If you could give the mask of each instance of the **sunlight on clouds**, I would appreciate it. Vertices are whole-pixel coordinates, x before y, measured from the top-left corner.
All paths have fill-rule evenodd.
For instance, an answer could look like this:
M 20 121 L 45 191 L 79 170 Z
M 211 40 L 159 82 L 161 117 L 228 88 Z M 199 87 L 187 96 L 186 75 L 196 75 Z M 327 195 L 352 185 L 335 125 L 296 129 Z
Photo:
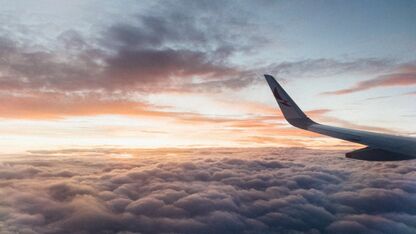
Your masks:
M 116 154 L 109 154 L 108 156 L 112 158 L 116 158 L 125 159 L 133 158 L 133 155 L 125 153 L 118 153 Z
M 7 120 L 0 123 L 2 130 L 0 137 L 1 141 L 0 146 L 3 152 L 23 151 L 30 149 L 57 149 L 65 147 L 100 147 L 104 146 L 121 147 L 143 147 L 147 148 L 168 147 L 236 146 L 252 147 L 257 146 L 297 146 L 318 148 L 325 147 L 339 148 L 345 145 L 350 148 L 350 144 L 341 143 L 337 140 L 327 138 L 280 124 L 276 121 L 274 116 L 253 117 L 238 119 L 219 117 L 190 116 L 181 118 L 177 116 L 170 118 L 154 119 L 144 118 L 133 118 L 118 116 L 98 116 L 96 117 L 82 117 L 53 121 Z
M 301 148 L 218 148 L 185 149 L 169 148 L 150 150 L 127 148 L 122 149 L 105 148 L 70 149 L 32 151 L 24 154 L 0 156 L 0 205 L 0 232 L 11 233 L 180 233 L 379 233 L 385 232 L 411 234 L 416 230 L 414 219 L 416 212 L 415 161 L 371 162 L 346 159 L 343 151 L 313 150 Z

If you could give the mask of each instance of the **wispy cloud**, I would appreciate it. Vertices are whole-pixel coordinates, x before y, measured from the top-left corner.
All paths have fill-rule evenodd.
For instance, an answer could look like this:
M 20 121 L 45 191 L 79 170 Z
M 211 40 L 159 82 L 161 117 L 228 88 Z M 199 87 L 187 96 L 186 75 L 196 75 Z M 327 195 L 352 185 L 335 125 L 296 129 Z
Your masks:
M 341 95 L 353 93 L 367 90 L 380 87 L 386 87 L 403 86 L 416 85 L 416 65 L 409 65 L 400 68 L 396 73 L 393 73 L 379 76 L 373 79 L 368 80 L 359 82 L 352 87 L 351 88 L 343 89 L 335 91 L 331 91 L 322 93 L 322 94 L 327 95 Z
M 3 104 L 0 108 L 0 117 L 5 118 L 28 119 L 56 119 L 74 116 L 90 116 L 111 114 L 133 116 L 168 116 L 168 113 L 160 110 L 164 108 L 162 107 L 157 108 L 147 103 L 120 99 L 110 99 L 100 94 L 70 94 L 66 95 L 61 93 L 51 92 L 45 93 L 26 93 L 25 95 L 11 96 L 6 96 L 9 94 L 5 94 L 8 101 Z
M 379 72 L 384 72 L 391 71 L 396 66 L 396 62 L 394 60 L 373 58 L 343 59 L 319 58 L 321 59 L 308 59 L 296 61 L 276 63 L 269 65 L 264 69 L 272 74 L 286 79 L 311 78 L 319 78 L 332 76 L 342 74 L 371 74 Z
M 414 92 L 409 92 L 404 95 L 416 96 L 416 91 L 412 91 Z

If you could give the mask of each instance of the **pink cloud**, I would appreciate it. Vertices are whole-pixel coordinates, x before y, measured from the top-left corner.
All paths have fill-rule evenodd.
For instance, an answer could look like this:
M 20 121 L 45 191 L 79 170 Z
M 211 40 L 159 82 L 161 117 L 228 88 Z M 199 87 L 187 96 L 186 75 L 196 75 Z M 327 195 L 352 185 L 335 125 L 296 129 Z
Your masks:
M 390 74 L 384 75 L 379 76 L 373 79 L 358 82 L 354 86 L 349 88 L 326 92 L 321 94 L 328 95 L 342 95 L 362 91 L 371 89 L 379 87 L 405 86 L 412 85 L 416 85 L 416 65 L 407 65 L 400 68 L 398 72 Z

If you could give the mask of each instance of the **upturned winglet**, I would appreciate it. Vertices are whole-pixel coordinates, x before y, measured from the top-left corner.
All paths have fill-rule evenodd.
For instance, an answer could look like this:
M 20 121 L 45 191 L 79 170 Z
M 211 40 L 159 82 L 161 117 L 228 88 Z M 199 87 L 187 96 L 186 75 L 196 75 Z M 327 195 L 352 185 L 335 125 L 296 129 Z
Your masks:
M 275 98 L 286 120 L 292 125 L 299 128 L 303 129 L 307 129 L 309 125 L 316 123 L 310 119 L 297 105 L 290 97 L 274 78 L 270 75 L 264 75 Z

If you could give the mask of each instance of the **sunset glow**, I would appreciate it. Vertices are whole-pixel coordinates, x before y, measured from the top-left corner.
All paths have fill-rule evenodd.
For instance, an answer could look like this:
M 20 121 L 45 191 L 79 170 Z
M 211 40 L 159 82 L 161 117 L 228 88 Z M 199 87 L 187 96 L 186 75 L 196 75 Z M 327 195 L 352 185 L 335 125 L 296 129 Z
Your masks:
M 233 6 L 224 6 L 216 23 L 209 20 L 219 3 L 203 7 L 196 4 L 185 9 L 171 3 L 144 2 L 104 3 L 92 1 L 73 1 L 69 2 L 43 1 L 31 2 L 17 1 L 2 4 L 0 34 L 0 128 L 0 147 L 3 152 L 17 152 L 33 149 L 52 149 L 96 146 L 103 147 L 220 147 L 227 146 L 250 147 L 263 146 L 352 147 L 344 143 L 292 128 L 285 122 L 261 75 L 271 73 L 284 83 L 288 90 L 304 109 L 317 121 L 347 127 L 406 135 L 415 135 L 416 129 L 412 123 L 416 112 L 414 92 L 416 81 L 415 47 L 414 12 L 408 8 L 391 8 L 391 15 L 400 14 L 402 18 L 386 21 L 382 12 L 374 11 L 369 20 L 359 20 L 364 13 L 358 3 L 345 10 L 354 12 L 356 18 L 347 20 L 342 12 L 332 25 L 326 12 L 333 11 L 335 16 L 340 9 L 334 7 L 321 14 L 322 20 L 314 17 L 311 3 L 299 4 L 297 11 L 285 11 L 293 8 L 292 4 L 266 2 L 257 6 L 261 16 L 251 10 L 254 3 L 247 2 L 238 6 L 235 12 Z M 337 21 L 349 28 L 359 25 L 372 32 L 364 34 L 358 29 L 352 32 L 339 32 Z M 359 37 L 380 36 L 381 40 L 371 39 L 365 46 L 359 43 Z M 388 22 L 384 33 L 377 28 Z M 305 13 L 310 19 L 298 18 Z M 97 4 L 103 5 L 99 11 L 95 10 Z M 320 32 L 319 42 L 313 36 Z M 386 42 L 396 45 L 385 48 Z M 339 43 L 335 48 L 326 44 Z M 327 27 L 320 27 L 323 19 Z

